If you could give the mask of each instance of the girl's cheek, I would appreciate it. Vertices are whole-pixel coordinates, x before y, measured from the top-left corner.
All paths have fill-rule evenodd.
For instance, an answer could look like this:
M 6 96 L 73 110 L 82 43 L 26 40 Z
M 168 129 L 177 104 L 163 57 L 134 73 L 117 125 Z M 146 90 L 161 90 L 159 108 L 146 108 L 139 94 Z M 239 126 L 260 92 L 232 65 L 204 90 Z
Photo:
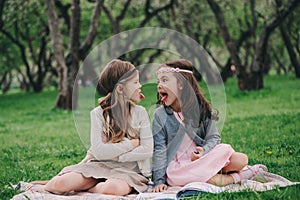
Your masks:
M 168 82 L 164 82 L 162 83 L 165 87 L 169 85 Z

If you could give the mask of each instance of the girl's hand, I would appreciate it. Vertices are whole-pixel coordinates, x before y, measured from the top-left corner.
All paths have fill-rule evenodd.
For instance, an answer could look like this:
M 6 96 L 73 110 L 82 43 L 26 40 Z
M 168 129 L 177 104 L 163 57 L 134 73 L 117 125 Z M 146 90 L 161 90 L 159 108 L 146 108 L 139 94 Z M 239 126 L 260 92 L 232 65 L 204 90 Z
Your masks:
M 165 184 L 161 184 L 154 187 L 154 188 L 149 191 L 153 192 L 162 192 L 166 190 L 167 190 L 168 186 Z
M 196 151 L 192 153 L 191 160 L 194 161 L 200 158 L 201 156 L 202 158 L 203 152 L 203 148 L 199 146 L 197 146 L 196 149 Z
M 132 144 L 134 147 L 135 148 L 139 146 L 140 144 L 140 140 L 138 139 L 131 139 Z

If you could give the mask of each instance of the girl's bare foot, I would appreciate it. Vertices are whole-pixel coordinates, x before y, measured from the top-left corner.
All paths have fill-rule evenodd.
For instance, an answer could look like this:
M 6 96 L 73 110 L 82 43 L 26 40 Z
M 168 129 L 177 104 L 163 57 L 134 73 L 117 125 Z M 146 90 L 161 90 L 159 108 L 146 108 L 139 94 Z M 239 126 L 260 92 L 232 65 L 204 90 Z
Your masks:
M 33 186 L 29 188 L 26 190 L 30 190 L 36 192 L 47 193 L 49 192 L 45 190 L 45 185 L 34 185 L 36 184 L 32 185 Z

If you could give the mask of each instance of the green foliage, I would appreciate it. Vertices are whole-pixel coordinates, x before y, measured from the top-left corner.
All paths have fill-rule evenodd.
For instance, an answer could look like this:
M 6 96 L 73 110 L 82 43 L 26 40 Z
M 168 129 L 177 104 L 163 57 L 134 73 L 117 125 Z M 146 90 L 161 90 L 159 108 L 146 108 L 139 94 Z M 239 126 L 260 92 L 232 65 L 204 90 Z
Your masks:
M 1 56 L 0 61 L 0 74 L 11 71 L 14 69 L 18 68 L 21 64 L 22 63 L 20 59 L 15 59 L 16 56 L 20 54 L 16 46 L 15 47 L 11 41 L 6 39 L 3 35 L 0 35 L 0 42 L 1 40 L 0 47 L 0 52 Z
M 21 45 L 28 48 L 38 49 L 40 41 L 40 37 L 46 35 L 47 20 L 46 17 L 44 5 L 41 0 L 19 1 L 8 0 L 5 4 L 4 12 L 2 17 L 4 22 L 4 26 L 2 27 L 5 31 L 10 33 L 15 40 L 19 40 Z M 30 40 L 32 43 L 30 48 L 29 44 L 26 44 L 27 40 Z M 7 37 L 6 40 L 10 40 Z M 22 56 L 18 56 L 19 58 Z
M 3 22 L 2 30 L 9 34 L 10 37 L 5 34 L 0 34 L 0 51 L 2 56 L 0 60 L 0 77 L 5 72 L 13 70 L 13 75 L 20 75 L 21 71 L 24 75 L 24 78 L 28 79 L 24 65 L 25 61 L 21 59 L 20 47 L 17 46 L 16 42 L 11 41 L 10 36 L 25 48 L 25 56 L 30 66 L 30 73 L 34 78 L 37 74 L 36 64 L 41 48 L 41 38 L 47 41 L 46 53 L 45 56 L 50 58 L 49 62 L 42 63 L 42 68 L 46 68 L 46 64 L 55 66 L 54 57 L 49 57 L 53 52 L 50 40 L 47 22 L 45 5 L 43 0 L 30 0 L 24 1 L 6 0 L 1 18 Z M 211 54 L 220 65 L 224 66 L 229 56 L 226 46 L 222 38 L 218 24 L 207 2 L 205 1 L 175 1 L 172 7 L 161 11 L 150 18 L 145 25 L 151 27 L 161 27 L 176 30 L 192 38 L 211 52 Z M 104 1 L 105 6 L 115 22 L 114 25 L 111 21 L 103 8 L 99 21 L 98 33 L 93 43 L 93 47 L 97 46 L 103 41 L 111 37 L 118 31 L 124 31 L 137 28 L 147 17 L 145 0 L 131 2 L 124 16 L 120 17 L 127 1 L 113 1 Z M 231 37 L 236 40 L 240 38 L 241 34 L 255 23 L 251 15 L 250 1 L 244 0 L 226 0 L 217 2 L 222 11 L 230 33 Z M 257 18 L 257 26 L 253 27 L 255 30 L 251 37 L 246 40 L 241 47 L 238 53 L 243 64 L 249 69 L 255 52 L 254 45 L 257 41 L 264 25 L 273 18 L 276 13 L 276 9 L 280 10 L 283 7 L 276 7 L 276 1 L 262 0 L 264 1 L 252 1 L 255 3 L 254 14 Z M 269 42 L 268 53 L 270 57 L 270 66 L 278 68 L 279 63 L 286 68 L 291 68 L 284 70 L 293 71 L 289 56 L 285 47 L 279 31 L 275 30 L 272 34 Z M 95 3 L 94 1 L 80 1 L 81 13 L 81 25 L 79 42 L 82 44 L 87 35 Z M 299 47 L 298 15 L 299 7 L 284 21 L 285 28 L 293 44 L 295 53 Z M 65 54 L 68 55 L 69 38 L 68 24 L 63 16 L 66 14 L 68 19 L 71 14 L 71 0 L 61 0 L 60 2 L 65 8 L 68 7 L 68 11 L 63 11 L 57 7 L 56 11 L 60 18 L 59 20 L 65 48 Z M 147 11 L 150 13 L 169 4 L 170 0 L 166 1 L 150 1 L 150 7 Z M 145 63 L 152 54 L 144 53 L 131 62 Z M 164 55 L 160 54 L 154 61 L 164 60 Z M 282 6 L 286 4 L 289 0 L 282 0 Z M 53 73 L 54 70 L 47 69 L 47 74 Z M 280 60 L 275 59 L 275 55 L 279 56 Z
M 86 151 L 79 138 L 74 125 L 72 112 L 52 109 L 58 91 L 46 91 L 40 94 L 30 93 L 17 93 L 0 96 L 0 106 L 1 110 L 0 121 L 0 152 L 1 156 L 0 177 L 0 199 L 8 199 L 20 192 L 12 190 L 11 185 L 16 184 L 20 181 L 47 180 L 54 176 L 65 166 L 77 163 L 84 157 Z M 243 152 L 249 156 L 249 164 L 262 163 L 268 166 L 270 172 L 277 173 L 292 181 L 300 181 L 299 169 L 300 165 L 300 149 L 299 145 L 300 135 L 300 106 L 299 81 L 292 77 L 286 76 L 267 76 L 265 82 L 265 89 L 260 91 L 242 92 L 236 88 L 236 79 L 231 79 L 225 84 L 227 97 L 227 115 L 224 128 L 222 132 L 222 142 L 231 144 L 236 151 Z M 254 192 L 248 191 L 236 193 L 208 194 L 203 195 L 200 199 L 299 199 L 299 186 L 277 189 L 266 192 Z M 146 98 L 140 103 L 148 109 L 150 117 L 156 100 L 156 83 L 144 85 L 143 90 Z M 204 91 L 207 96 L 207 91 L 204 87 Z

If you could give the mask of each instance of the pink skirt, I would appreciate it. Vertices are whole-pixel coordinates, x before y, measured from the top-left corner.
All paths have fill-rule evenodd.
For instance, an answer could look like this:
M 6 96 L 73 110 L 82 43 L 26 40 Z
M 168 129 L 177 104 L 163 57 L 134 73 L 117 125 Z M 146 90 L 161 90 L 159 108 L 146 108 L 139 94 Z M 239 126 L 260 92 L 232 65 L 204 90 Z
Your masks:
M 190 157 L 185 159 L 184 157 L 179 160 L 172 160 L 169 164 L 166 171 L 167 175 L 167 181 L 170 186 L 183 186 L 191 182 L 206 182 L 219 172 L 223 168 L 229 164 L 229 159 L 234 152 L 234 149 L 228 144 L 219 144 L 210 151 L 199 159 L 194 161 L 191 161 Z

